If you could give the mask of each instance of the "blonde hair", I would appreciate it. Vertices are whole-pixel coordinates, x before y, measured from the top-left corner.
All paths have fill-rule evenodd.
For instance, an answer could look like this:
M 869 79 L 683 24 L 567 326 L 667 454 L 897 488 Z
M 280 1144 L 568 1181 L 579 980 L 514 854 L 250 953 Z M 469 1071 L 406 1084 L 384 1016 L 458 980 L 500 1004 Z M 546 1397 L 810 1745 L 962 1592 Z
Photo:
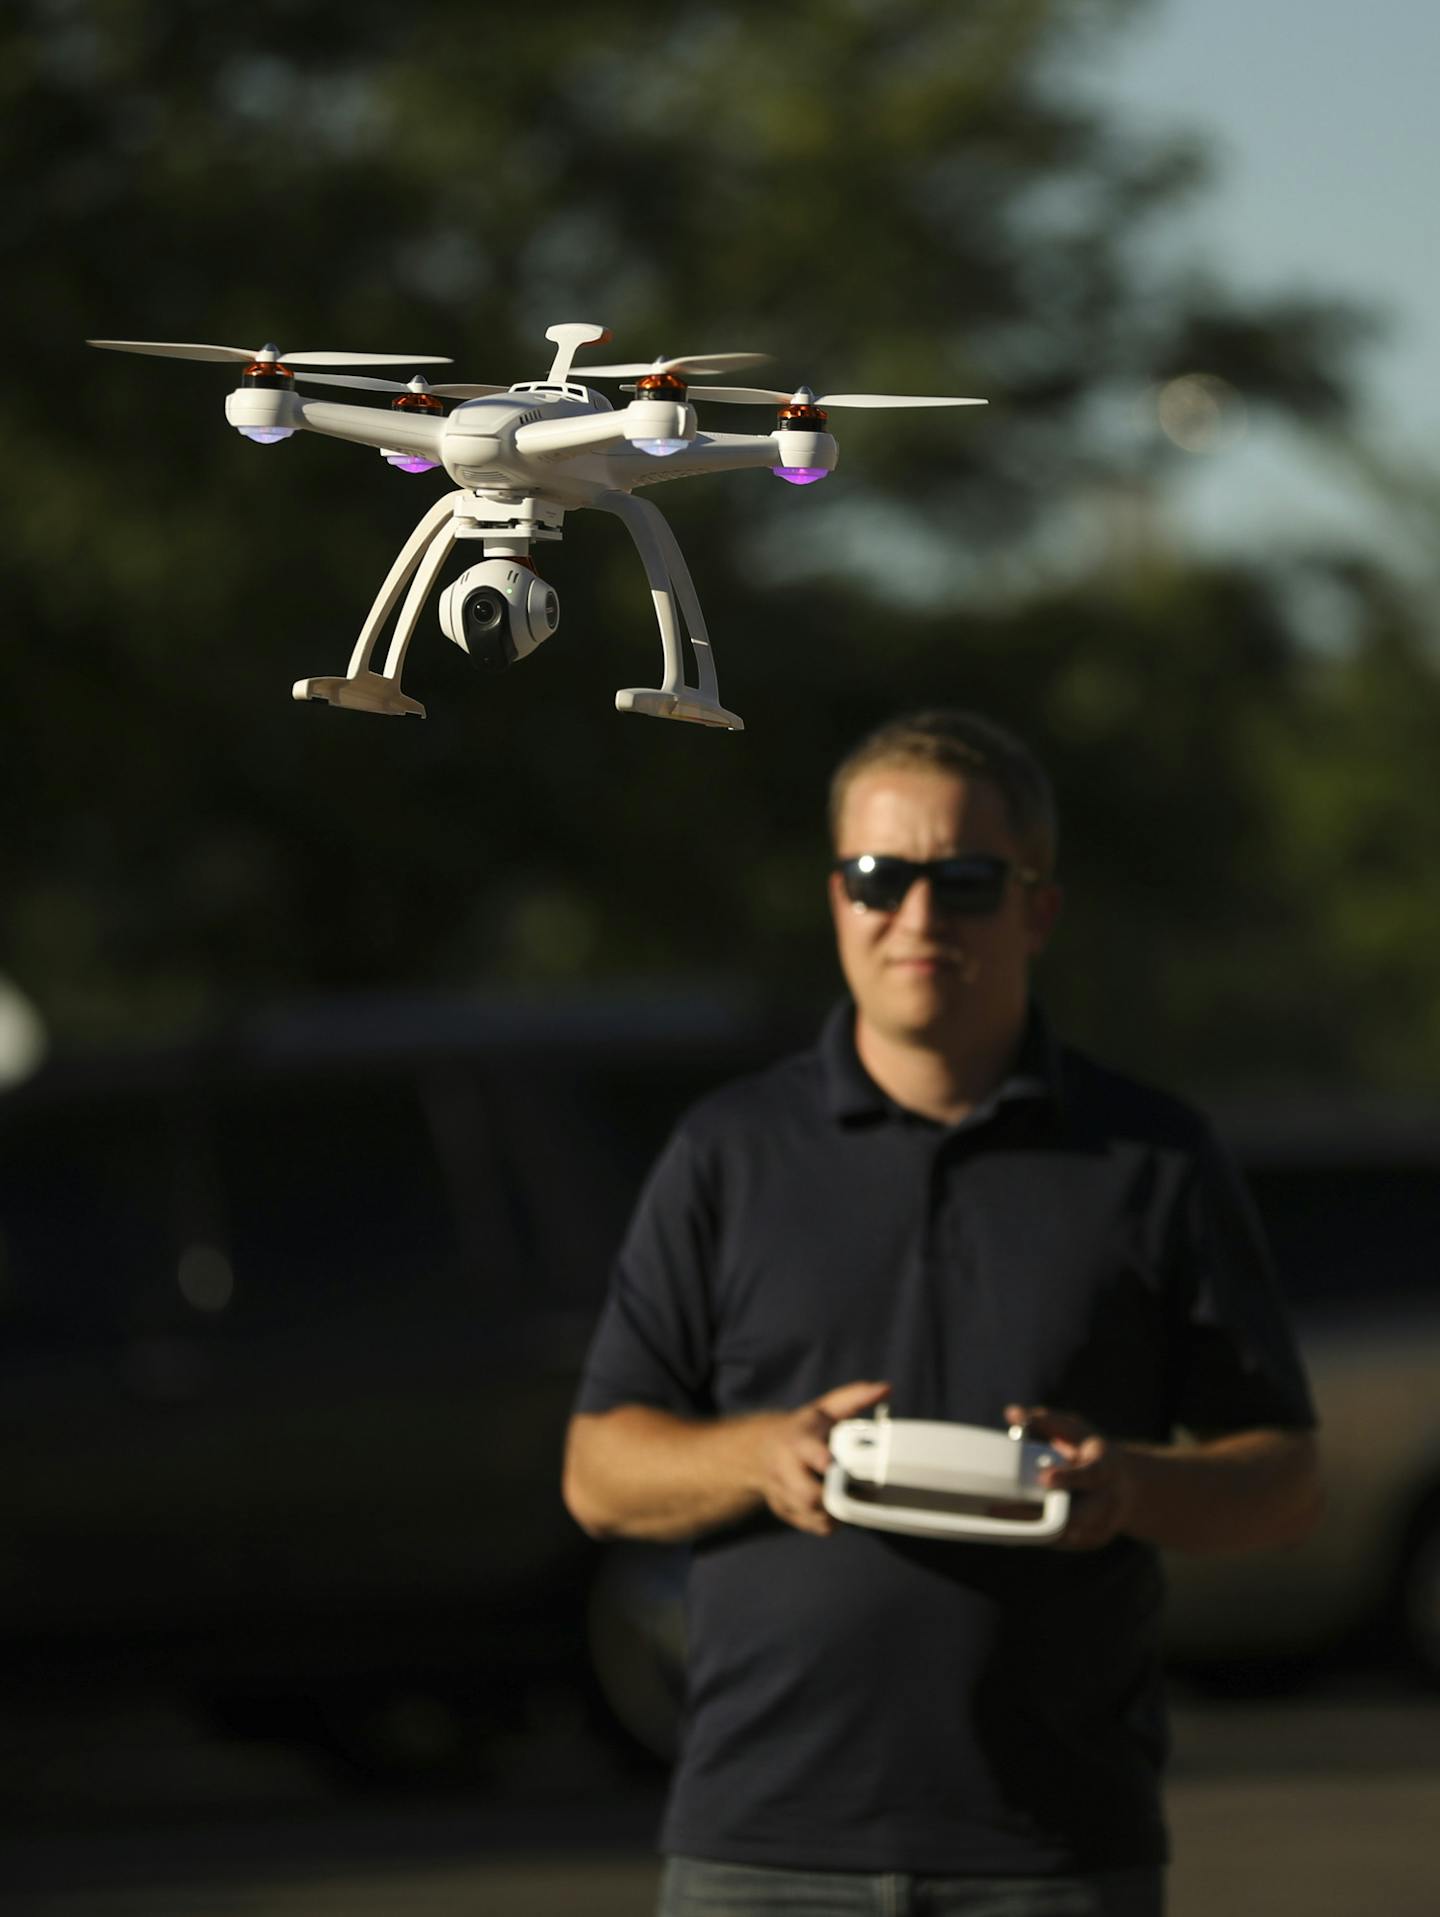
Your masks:
M 848 790 L 858 776 L 880 766 L 908 766 L 985 779 L 1001 794 L 1013 833 L 1027 859 L 1044 878 L 1052 875 L 1058 846 L 1058 824 L 1054 796 L 1049 777 L 1026 745 L 1001 725 L 974 712 L 937 708 L 901 715 L 865 737 L 833 772 L 829 792 L 829 821 L 832 843 L 838 847 L 838 830 Z

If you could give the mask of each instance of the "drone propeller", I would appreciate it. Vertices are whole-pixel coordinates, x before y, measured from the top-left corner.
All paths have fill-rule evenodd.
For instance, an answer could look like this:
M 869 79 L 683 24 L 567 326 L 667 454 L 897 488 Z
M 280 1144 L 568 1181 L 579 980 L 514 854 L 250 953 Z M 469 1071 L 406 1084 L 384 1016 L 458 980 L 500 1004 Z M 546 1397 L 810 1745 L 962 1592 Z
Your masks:
M 760 363 L 774 356 L 761 353 L 721 353 L 656 358 L 652 361 L 595 366 L 586 364 L 575 369 L 578 376 L 618 377 L 623 378 L 681 373 L 712 374 Z
M 88 340 L 88 345 L 109 350 L 121 350 L 139 354 L 195 360 L 268 364 L 282 361 L 280 350 L 271 342 L 258 349 L 188 343 L 106 340 Z M 309 351 L 284 355 L 284 363 L 290 365 L 359 365 L 452 364 L 448 356 L 380 354 L 360 354 L 344 352 Z
M 827 409 L 832 407 L 870 409 L 983 405 L 989 403 L 985 399 L 904 395 L 857 394 L 829 394 L 816 396 L 803 386 L 791 394 L 774 389 L 703 387 L 697 389 L 697 398 L 725 403 L 809 407 Z
M 509 387 L 490 384 L 453 384 L 431 385 L 419 374 L 407 383 L 363 376 L 303 372 L 295 376 L 304 384 L 325 384 L 401 394 L 412 393 L 451 398 L 473 398 L 507 392 Z

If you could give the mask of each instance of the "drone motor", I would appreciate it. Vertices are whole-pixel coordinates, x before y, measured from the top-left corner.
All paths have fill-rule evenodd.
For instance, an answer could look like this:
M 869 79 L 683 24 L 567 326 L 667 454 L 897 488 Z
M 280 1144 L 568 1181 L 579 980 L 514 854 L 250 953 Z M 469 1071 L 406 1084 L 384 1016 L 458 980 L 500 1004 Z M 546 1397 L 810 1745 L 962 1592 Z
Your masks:
M 424 380 L 418 376 L 407 390 L 391 401 L 391 411 L 417 413 L 442 419 L 445 415 L 445 407 L 442 400 L 429 391 Z M 411 450 L 381 448 L 382 456 L 393 467 L 411 474 L 419 474 L 435 470 L 440 462 Z
M 294 374 L 276 356 L 276 348 L 266 346 L 253 362 L 242 370 L 239 391 L 247 393 L 294 395 Z M 296 427 L 283 423 L 282 400 L 252 402 L 246 422 L 235 421 L 241 436 L 259 444 L 279 443 L 293 436 Z

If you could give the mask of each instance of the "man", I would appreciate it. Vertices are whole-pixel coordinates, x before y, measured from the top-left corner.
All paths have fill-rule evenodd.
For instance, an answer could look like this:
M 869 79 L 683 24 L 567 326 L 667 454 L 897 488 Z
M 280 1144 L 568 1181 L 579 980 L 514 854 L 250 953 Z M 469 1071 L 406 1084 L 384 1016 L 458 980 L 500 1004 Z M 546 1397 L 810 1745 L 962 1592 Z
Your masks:
M 564 1495 L 593 1536 L 692 1541 L 688 1726 L 667 1812 L 661 1913 L 922 1911 L 945 1917 L 1157 1917 L 1166 1849 L 1158 1790 L 1165 1736 L 1157 1657 L 1159 1546 L 1228 1551 L 1299 1540 L 1319 1506 L 1309 1398 L 1246 1201 L 1204 1121 L 1183 1105 L 1058 1046 L 1029 995 L 1029 973 L 1059 917 L 1053 804 L 1044 774 L 1018 740 L 976 715 L 938 712 L 903 718 L 872 736 L 838 770 L 832 792 L 831 912 L 850 999 L 833 1014 L 816 1049 L 704 1100 L 678 1128 L 642 1196 L 591 1351 L 568 1446 Z M 1062 1457 L 1048 1481 L 1072 1493 L 1071 1520 L 1058 1546 L 1020 1548 L 918 1539 L 832 1523 L 820 1501 L 830 1427 L 888 1398 L 898 1416 L 1028 1426 Z

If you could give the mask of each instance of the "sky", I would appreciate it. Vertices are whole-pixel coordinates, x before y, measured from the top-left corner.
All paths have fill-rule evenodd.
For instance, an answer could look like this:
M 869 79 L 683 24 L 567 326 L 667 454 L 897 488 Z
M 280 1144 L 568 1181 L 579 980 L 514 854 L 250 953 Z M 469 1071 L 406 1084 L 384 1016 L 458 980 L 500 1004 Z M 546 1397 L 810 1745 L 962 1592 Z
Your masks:
M 1212 179 L 1164 242 L 1249 290 L 1337 292 L 1380 307 L 1389 320 L 1388 334 L 1363 360 L 1366 429 L 1391 451 L 1440 471 L 1440 146 L 1436 133 L 1440 72 L 1440 3 L 1425 0 L 1152 0 L 1126 31 L 1110 40 L 1087 81 L 1142 128 L 1190 130 L 1202 136 L 1213 155 Z M 1353 491 L 1276 433 L 1253 428 L 1242 445 L 1196 461 L 1183 504 L 1188 529 L 1202 544 L 1262 541 L 1297 524 L 1321 528 L 1355 512 Z

